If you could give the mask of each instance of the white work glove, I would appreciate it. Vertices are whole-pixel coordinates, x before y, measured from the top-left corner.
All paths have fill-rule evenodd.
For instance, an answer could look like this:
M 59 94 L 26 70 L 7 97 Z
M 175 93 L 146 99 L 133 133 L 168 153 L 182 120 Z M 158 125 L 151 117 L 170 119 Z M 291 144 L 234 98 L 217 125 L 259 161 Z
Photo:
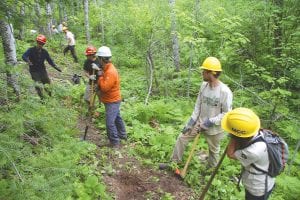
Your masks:
M 97 70 L 97 75 L 100 76 L 104 75 L 103 74 L 103 72 L 101 68 L 98 72 Z
M 99 71 L 101 69 L 94 63 L 92 63 L 92 69 Z
M 96 75 L 91 75 L 90 74 L 89 79 L 94 81 L 95 79 L 96 81 Z

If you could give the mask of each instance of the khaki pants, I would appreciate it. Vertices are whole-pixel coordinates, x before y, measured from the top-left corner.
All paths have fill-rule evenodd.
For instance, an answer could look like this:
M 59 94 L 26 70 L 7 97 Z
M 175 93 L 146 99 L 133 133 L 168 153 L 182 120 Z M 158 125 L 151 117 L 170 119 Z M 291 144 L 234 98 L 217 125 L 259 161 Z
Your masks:
M 223 132 L 219 133 L 215 135 L 207 135 L 204 131 L 203 133 L 202 131 L 201 136 L 205 136 L 206 140 L 208 144 L 209 151 L 208 162 L 208 167 L 213 167 L 217 166 L 220 149 L 220 143 L 223 137 Z M 190 141 L 194 139 L 197 133 L 197 131 L 193 130 L 192 131 L 185 133 L 187 134 L 182 134 L 182 133 L 178 136 L 173 152 L 171 159 L 176 162 L 181 162 L 182 160 L 183 154 L 186 147 Z

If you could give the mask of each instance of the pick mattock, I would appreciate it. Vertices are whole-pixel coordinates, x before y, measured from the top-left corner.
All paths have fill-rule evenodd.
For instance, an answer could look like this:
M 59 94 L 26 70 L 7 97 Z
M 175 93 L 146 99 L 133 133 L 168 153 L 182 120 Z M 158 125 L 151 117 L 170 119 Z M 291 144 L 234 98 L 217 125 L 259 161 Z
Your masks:
M 184 179 L 187 173 L 187 171 L 188 167 L 193 155 L 197 144 L 200 136 L 200 134 L 199 132 L 196 136 L 192 145 L 192 148 L 189 154 L 188 158 L 182 171 L 181 171 L 178 169 L 176 169 L 175 174 L 180 176 L 180 178 Z
M 201 194 L 199 200 L 204 200 L 206 194 L 214 178 L 217 173 L 217 172 L 221 165 L 225 157 L 227 151 L 228 145 L 227 146 L 224 151 L 212 174 L 210 177 L 210 178 L 204 189 Z
M 85 131 L 83 138 L 83 140 L 85 140 L 87 135 L 87 132 L 89 127 L 89 123 L 91 123 L 92 115 L 95 99 L 96 93 L 95 94 L 95 90 L 94 86 L 95 87 L 94 81 L 93 79 L 91 84 L 90 91 L 90 95 L 89 99 L 90 97 L 88 112 L 88 118 L 90 119 L 88 119 L 86 124 Z M 93 69 L 93 75 L 95 75 L 95 69 Z

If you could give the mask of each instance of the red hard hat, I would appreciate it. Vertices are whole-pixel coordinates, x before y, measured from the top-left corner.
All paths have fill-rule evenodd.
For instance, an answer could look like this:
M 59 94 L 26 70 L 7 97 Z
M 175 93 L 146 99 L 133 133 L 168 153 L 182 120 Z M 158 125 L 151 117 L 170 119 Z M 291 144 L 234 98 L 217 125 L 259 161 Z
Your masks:
M 96 54 L 97 50 L 95 47 L 91 46 L 90 46 L 86 48 L 85 54 L 86 56 L 91 55 L 92 55 Z
M 46 37 L 43 35 L 41 34 L 37 36 L 36 41 L 39 42 L 43 43 L 44 45 L 46 42 Z

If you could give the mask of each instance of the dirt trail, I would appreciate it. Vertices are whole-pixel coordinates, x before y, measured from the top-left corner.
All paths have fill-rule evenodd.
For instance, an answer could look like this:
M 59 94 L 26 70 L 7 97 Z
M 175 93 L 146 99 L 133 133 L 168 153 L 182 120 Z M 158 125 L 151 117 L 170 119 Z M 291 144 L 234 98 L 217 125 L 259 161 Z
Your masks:
M 104 173 L 103 175 L 105 183 L 109 192 L 111 192 L 116 200 L 158 200 L 163 198 L 168 192 L 175 200 L 184 200 L 195 199 L 191 196 L 195 196 L 191 189 L 182 181 L 169 172 L 143 166 L 141 164 L 138 160 L 130 156 L 127 152 L 135 146 L 127 141 L 127 143 L 123 145 L 121 149 L 108 149 L 102 146 L 107 143 L 106 136 L 101 134 L 101 138 L 99 131 L 91 125 L 89 125 L 87 140 L 99 146 L 98 151 L 99 156 L 104 153 L 108 156 L 108 161 L 107 166 L 112 165 L 111 173 Z M 86 126 L 86 121 L 83 119 L 79 119 L 78 123 L 78 127 L 83 134 Z

